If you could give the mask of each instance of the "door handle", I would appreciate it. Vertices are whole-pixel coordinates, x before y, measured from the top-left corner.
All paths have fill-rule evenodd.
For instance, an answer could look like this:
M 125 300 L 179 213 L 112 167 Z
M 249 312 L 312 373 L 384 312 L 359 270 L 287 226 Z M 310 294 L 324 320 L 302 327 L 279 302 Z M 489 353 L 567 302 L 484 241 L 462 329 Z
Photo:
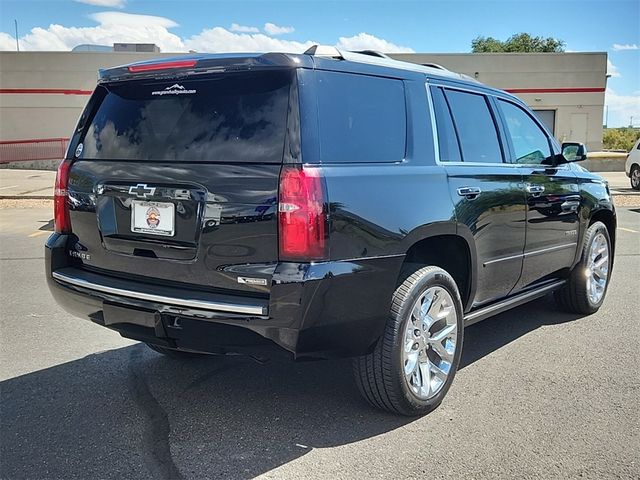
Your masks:
M 457 191 L 458 195 L 462 196 L 470 200 L 472 200 L 482 193 L 481 189 L 477 187 L 461 187 L 457 189 Z
M 545 191 L 545 187 L 541 185 L 535 185 L 527 184 L 526 187 L 526 191 L 531 194 L 535 197 L 539 197 Z

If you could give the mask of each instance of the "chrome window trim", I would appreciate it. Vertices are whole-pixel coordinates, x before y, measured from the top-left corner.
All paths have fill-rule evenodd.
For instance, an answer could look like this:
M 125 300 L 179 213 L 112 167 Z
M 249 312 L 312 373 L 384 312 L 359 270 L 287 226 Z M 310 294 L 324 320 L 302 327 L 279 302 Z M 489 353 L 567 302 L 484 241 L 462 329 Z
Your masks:
M 429 106 L 429 112 L 432 124 L 432 132 L 434 140 L 434 150 L 436 154 L 435 159 L 436 165 L 443 166 L 447 165 L 456 166 L 466 165 L 473 166 L 497 166 L 518 167 L 535 168 L 548 167 L 541 164 L 519 164 L 509 161 L 505 161 L 501 163 L 475 162 L 441 162 L 439 154 L 438 135 L 435 120 L 435 112 L 430 87 L 438 87 L 493 97 L 497 100 L 503 100 L 513 104 L 522 109 L 522 105 L 518 104 L 518 98 L 508 95 L 502 95 L 491 90 L 475 89 L 434 81 L 427 77 L 425 84 Z M 547 129 L 541 126 L 540 122 L 525 111 L 547 136 L 550 143 L 555 137 L 549 138 Z M 564 164 L 553 167 L 554 169 L 563 170 L 569 170 L 568 165 Z
M 164 304 L 213 311 L 262 316 L 267 315 L 266 308 L 258 305 L 244 305 L 215 302 L 203 300 L 178 298 L 122 289 L 123 288 L 111 287 L 91 282 L 77 277 L 54 271 L 51 275 L 54 279 L 62 284 L 67 284 L 93 291 L 130 298 L 137 300 L 144 300 Z

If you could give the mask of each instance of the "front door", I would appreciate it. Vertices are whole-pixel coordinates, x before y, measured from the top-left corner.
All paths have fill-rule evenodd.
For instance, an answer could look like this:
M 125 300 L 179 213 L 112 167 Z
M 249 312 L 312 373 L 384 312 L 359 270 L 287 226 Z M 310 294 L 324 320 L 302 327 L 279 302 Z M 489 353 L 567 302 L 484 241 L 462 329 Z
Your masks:
M 477 280 L 473 305 L 478 306 L 507 296 L 520 277 L 522 266 L 522 257 L 525 241 L 525 220 L 526 206 L 520 170 L 504 162 L 503 143 L 500 139 L 488 98 L 482 94 L 446 88 L 432 87 L 431 92 L 436 120 L 440 161 L 444 164 L 459 230 L 463 229 L 473 237 L 476 248 L 477 262 Z
M 507 100 L 499 99 L 498 103 L 508 134 L 512 162 L 519 165 L 518 169 L 522 175 L 527 204 L 526 219 L 526 237 L 522 275 L 515 290 L 523 289 L 537 282 L 550 278 L 572 266 L 576 253 L 579 227 L 578 210 L 580 203 L 580 194 L 576 175 L 565 165 L 553 167 L 550 160 L 553 153 L 549 136 L 529 112 L 520 106 Z

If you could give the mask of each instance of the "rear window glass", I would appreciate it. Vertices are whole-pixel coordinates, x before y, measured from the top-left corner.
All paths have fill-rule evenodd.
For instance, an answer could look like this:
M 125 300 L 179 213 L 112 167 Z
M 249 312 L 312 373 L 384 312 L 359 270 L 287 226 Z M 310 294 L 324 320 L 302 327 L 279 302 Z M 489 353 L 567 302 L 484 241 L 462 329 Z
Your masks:
M 317 71 L 320 154 L 320 158 L 323 163 L 342 162 L 394 162 L 403 160 L 405 155 L 406 129 L 406 114 L 404 86 L 401 80 L 343 73 Z
M 230 75 L 194 80 L 160 81 L 133 81 L 99 87 L 103 98 L 85 131 L 82 159 L 168 161 L 281 162 L 285 140 L 289 95 L 292 73 L 288 71 Z

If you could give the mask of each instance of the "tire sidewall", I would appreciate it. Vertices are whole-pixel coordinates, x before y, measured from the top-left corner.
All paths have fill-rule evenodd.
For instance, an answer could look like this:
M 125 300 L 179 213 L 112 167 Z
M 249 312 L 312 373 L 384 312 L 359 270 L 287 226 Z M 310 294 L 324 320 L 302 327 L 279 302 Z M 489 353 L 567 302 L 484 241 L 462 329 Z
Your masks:
M 397 326 L 393 348 L 393 367 L 394 383 L 400 391 L 399 397 L 407 410 L 418 415 L 426 413 L 437 407 L 445 397 L 454 379 L 461 358 L 464 333 L 464 328 L 462 304 L 457 286 L 452 277 L 444 270 L 436 268 L 427 270 L 420 278 L 411 285 L 397 317 Z M 404 334 L 407 323 L 412 320 L 410 313 L 416 301 L 427 289 L 436 286 L 445 289 L 453 299 L 457 317 L 457 327 L 456 349 L 449 374 L 445 383 L 437 394 L 432 398 L 425 400 L 418 398 L 410 388 L 405 379 L 402 354 L 404 346 Z

